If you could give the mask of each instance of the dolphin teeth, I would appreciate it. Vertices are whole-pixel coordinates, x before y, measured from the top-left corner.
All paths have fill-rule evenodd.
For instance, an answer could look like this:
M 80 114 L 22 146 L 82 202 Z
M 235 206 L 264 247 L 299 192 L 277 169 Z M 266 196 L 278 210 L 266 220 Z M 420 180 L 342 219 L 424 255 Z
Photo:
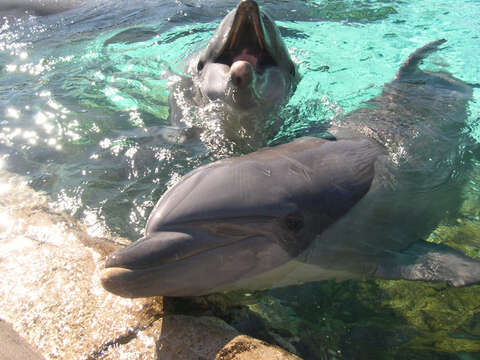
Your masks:
M 254 30 L 256 37 L 257 43 L 260 49 L 260 50 L 264 51 L 265 49 L 264 35 L 261 23 L 260 22 L 260 18 L 257 16 L 255 16 L 252 22 L 253 24 Z
M 252 43 L 257 47 L 259 51 L 265 51 L 266 47 L 265 43 L 263 30 L 258 7 L 248 3 L 247 4 L 241 3 L 235 17 L 233 26 L 230 32 L 225 50 L 238 51 L 241 46 L 242 35 L 245 35 L 243 30 L 247 27 L 251 27 L 253 31 L 251 32 L 256 36 Z

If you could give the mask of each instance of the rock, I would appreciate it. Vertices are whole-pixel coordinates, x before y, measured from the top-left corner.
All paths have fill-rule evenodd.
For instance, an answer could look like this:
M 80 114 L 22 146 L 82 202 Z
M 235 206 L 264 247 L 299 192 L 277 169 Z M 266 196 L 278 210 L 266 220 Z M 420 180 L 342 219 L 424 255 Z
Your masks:
M 261 360 L 265 359 L 276 360 L 289 360 L 300 359 L 300 358 L 278 347 L 271 346 L 271 345 L 262 341 L 243 335 L 241 335 L 234 338 L 219 351 L 215 359 L 218 360 Z
M 125 299 L 106 292 L 99 283 L 98 271 L 102 266 L 104 256 L 121 245 L 116 243 L 90 237 L 83 225 L 49 206 L 47 197 L 30 189 L 20 177 L 1 171 L 0 176 L 0 296 L 0 317 L 11 323 L 15 331 L 47 359 L 173 359 L 177 360 L 202 359 L 299 359 L 284 350 L 241 334 L 221 320 L 214 317 L 199 317 L 165 314 L 162 298 Z M 10 341 L 6 334 L 0 333 L 0 342 Z
M 0 320 L 0 345 L 1 349 L 0 356 L 0 360 L 41 360 L 43 359 L 40 355 L 33 351 L 29 344 L 24 340 L 14 331 L 10 325 L 1 319 Z

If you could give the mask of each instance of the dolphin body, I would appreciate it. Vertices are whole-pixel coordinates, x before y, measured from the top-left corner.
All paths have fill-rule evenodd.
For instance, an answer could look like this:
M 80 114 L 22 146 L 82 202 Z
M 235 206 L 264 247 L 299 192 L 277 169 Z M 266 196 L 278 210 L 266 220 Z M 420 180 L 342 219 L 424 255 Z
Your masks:
M 241 148 L 243 138 L 249 151 L 265 145 L 265 138 L 279 129 L 281 122 L 279 118 L 270 119 L 268 115 L 284 104 L 295 90 L 300 77 L 295 64 L 292 60 L 285 45 L 278 28 L 270 16 L 260 8 L 254 0 L 241 0 L 236 8 L 229 12 L 222 21 L 204 49 L 190 60 L 186 71 L 189 76 L 176 83 L 169 98 L 170 106 L 170 120 L 175 126 L 187 122 L 184 118 L 189 116 L 192 108 L 204 108 L 211 104 L 215 104 L 214 118 L 218 118 L 225 138 L 231 140 Z M 265 124 L 272 120 L 269 128 L 265 130 Z
M 440 40 L 426 45 L 413 53 L 379 95 L 348 115 L 339 125 L 330 129 L 335 139 L 305 137 L 286 144 L 260 150 L 249 155 L 218 161 L 194 170 L 164 194 L 150 215 L 143 238 L 110 256 L 101 275 L 101 282 L 108 291 L 124 297 L 169 296 L 193 296 L 232 290 L 256 290 L 335 278 L 340 280 L 367 277 L 432 281 L 445 281 L 454 286 L 469 285 L 480 281 L 480 261 L 472 259 L 449 247 L 423 241 L 439 222 L 454 214 L 460 203 L 460 192 L 466 180 L 459 168 L 469 164 L 469 146 L 474 144 L 464 130 L 467 104 L 472 96 L 472 87 L 446 73 L 421 71 L 418 67 L 419 62 L 446 41 Z
M 30 12 L 36 15 L 44 16 L 66 11 L 83 4 L 88 0 L 0 0 L 0 16 L 20 16 L 24 15 L 26 11 Z

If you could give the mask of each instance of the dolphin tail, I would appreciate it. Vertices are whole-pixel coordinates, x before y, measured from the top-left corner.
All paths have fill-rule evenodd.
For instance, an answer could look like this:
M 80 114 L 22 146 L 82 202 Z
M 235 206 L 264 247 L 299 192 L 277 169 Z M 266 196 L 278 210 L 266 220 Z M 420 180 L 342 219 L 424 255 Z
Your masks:
M 441 40 L 434 41 L 414 51 L 407 59 L 400 68 L 394 78 L 394 80 L 398 80 L 402 78 L 410 75 L 416 72 L 418 68 L 419 63 L 433 52 L 437 50 L 439 46 L 445 43 L 447 41 L 444 39 L 439 39 Z
M 480 284 L 480 259 L 473 259 L 454 249 L 444 245 L 431 243 L 424 241 L 420 241 L 413 244 L 403 252 L 392 254 L 386 258 L 378 266 L 374 276 L 386 279 L 401 279 L 423 281 L 444 281 L 452 286 L 459 287 L 476 284 Z

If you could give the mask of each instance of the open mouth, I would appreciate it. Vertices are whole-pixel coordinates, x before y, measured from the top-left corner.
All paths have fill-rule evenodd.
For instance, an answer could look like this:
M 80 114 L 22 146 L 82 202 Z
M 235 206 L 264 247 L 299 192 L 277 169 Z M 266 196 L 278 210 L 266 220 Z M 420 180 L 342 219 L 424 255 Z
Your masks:
M 257 71 L 268 66 L 277 66 L 276 62 L 273 57 L 269 54 L 261 17 L 259 8 L 256 2 L 251 0 L 244 0 L 238 6 L 228 38 L 220 54 L 215 61 L 230 66 L 235 62 L 241 60 L 249 62 Z

